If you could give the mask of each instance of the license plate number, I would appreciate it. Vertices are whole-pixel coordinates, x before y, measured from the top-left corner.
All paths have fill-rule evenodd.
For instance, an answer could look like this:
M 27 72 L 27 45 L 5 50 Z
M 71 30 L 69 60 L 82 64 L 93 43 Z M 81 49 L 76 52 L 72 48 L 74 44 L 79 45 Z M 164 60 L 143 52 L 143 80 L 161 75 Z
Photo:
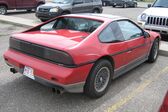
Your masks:
M 24 68 L 23 75 L 24 75 L 34 80 L 35 80 L 34 74 L 33 73 L 33 69 L 31 67 L 25 66 Z

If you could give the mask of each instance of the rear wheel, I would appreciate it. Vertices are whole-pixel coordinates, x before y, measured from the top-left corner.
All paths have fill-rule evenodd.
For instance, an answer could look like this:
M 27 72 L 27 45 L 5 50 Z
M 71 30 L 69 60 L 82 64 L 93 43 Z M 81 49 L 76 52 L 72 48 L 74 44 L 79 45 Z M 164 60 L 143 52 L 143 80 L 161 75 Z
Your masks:
M 94 8 L 93 13 L 99 13 L 101 12 L 97 9 L 95 9 Z
M 111 82 L 111 77 L 113 72 L 113 68 L 110 62 L 107 60 L 101 59 L 103 60 L 100 60 L 95 64 L 90 73 L 86 81 L 86 83 L 84 87 L 84 93 L 88 96 L 92 98 L 98 98 L 104 95 L 108 89 L 109 86 Z
M 0 6 L 0 15 L 5 15 L 7 12 L 7 7 L 5 6 Z
M 159 48 L 159 39 L 155 39 L 155 41 L 153 43 L 150 53 L 148 58 L 148 62 L 151 63 L 155 62 L 158 56 Z
M 48 20 L 43 19 L 39 19 L 43 22 L 46 22 Z

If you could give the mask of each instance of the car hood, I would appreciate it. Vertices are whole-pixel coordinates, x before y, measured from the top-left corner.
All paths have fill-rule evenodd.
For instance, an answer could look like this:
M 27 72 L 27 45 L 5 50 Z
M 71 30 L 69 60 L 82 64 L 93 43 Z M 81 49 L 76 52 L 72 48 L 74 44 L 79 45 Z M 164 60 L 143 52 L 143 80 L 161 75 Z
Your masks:
M 86 37 L 90 34 L 88 33 L 78 31 L 68 30 L 55 30 L 53 31 L 38 31 L 22 33 L 16 34 L 11 37 L 13 37 L 17 39 L 23 40 L 26 41 L 40 45 L 52 48 L 63 50 L 66 48 L 73 47 L 82 41 Z
M 48 8 L 61 7 L 65 7 L 70 5 L 71 4 L 67 4 L 57 3 L 47 3 L 38 7 L 41 8 Z
M 159 16 L 168 17 L 168 13 L 165 12 L 168 12 L 168 8 L 160 8 L 156 7 L 152 7 L 150 8 L 145 10 L 143 13 L 145 13 L 149 16 Z

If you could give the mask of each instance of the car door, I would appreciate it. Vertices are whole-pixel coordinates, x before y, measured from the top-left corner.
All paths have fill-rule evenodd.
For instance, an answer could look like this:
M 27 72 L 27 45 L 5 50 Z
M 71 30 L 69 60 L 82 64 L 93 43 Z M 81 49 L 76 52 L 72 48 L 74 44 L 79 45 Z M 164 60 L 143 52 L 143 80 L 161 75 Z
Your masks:
M 22 0 L 22 5 L 26 8 L 35 8 L 36 6 L 36 0 Z
M 124 4 L 125 0 L 115 0 L 119 3 L 116 3 L 120 6 L 122 6 Z
M 72 9 L 72 13 L 84 13 L 86 10 L 84 6 L 84 0 L 74 0 L 73 2 Z
M 15 0 L 6 0 L 6 1 L 8 4 L 8 8 L 11 9 L 16 8 Z
M 83 8 L 84 6 L 85 8 L 84 12 L 89 13 L 91 13 L 93 10 L 93 0 L 84 0 Z
M 115 22 L 113 22 L 102 31 L 99 36 L 99 40 L 100 40 L 102 44 L 102 48 L 103 52 L 106 51 L 108 56 L 109 54 L 113 59 L 115 63 L 115 71 L 114 75 L 115 74 L 113 78 L 118 77 L 120 75 L 124 72 L 123 69 L 126 64 L 126 62 L 128 59 L 130 55 L 127 52 L 128 46 L 126 42 L 125 44 L 125 41 L 121 31 L 117 22 L 113 21 Z
M 150 42 L 149 38 L 145 38 L 144 35 L 144 31 L 139 27 L 131 21 L 129 20 L 120 20 L 122 21 L 118 21 L 119 26 L 125 39 L 126 44 L 127 42 L 128 50 L 127 55 L 129 55 L 129 56 L 126 61 L 127 65 L 128 64 L 135 62 L 136 64 L 136 61 L 140 61 L 146 58 L 147 58 L 149 50 Z
M 134 4 L 133 0 L 127 0 L 127 4 L 130 6 L 134 6 Z
M 16 8 L 17 9 L 24 8 L 23 4 L 23 0 L 15 0 Z

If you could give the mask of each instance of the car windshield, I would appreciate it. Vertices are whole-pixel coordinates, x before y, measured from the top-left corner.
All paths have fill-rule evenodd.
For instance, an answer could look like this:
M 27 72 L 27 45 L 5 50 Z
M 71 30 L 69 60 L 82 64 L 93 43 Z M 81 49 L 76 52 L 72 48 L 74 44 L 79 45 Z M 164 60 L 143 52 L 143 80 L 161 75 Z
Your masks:
M 49 0 L 48 2 L 56 3 L 63 4 L 71 3 L 73 1 L 71 0 Z
M 168 8 L 168 0 L 156 0 L 154 4 L 153 3 L 153 7 L 159 7 L 164 8 Z
M 91 33 L 99 27 L 102 23 L 101 21 L 94 20 L 82 18 L 76 18 L 66 17 L 63 17 L 59 18 L 42 26 L 40 29 L 42 31 L 49 31 L 63 29 L 78 31 L 87 32 L 87 33 Z

